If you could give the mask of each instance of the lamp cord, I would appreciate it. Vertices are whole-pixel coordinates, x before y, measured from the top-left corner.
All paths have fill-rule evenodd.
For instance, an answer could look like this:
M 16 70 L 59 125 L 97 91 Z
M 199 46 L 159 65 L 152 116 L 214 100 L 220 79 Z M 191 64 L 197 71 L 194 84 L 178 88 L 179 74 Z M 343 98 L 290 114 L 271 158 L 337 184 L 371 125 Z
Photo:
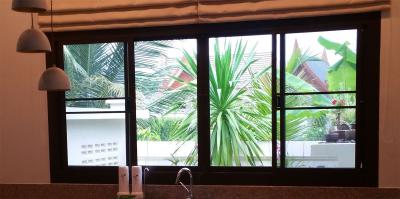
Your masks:
M 52 62 L 54 66 L 56 64 L 55 53 L 54 48 L 55 50 L 54 38 L 53 21 L 53 0 L 50 0 L 50 19 L 51 37 L 52 55 Z
M 34 29 L 34 24 L 33 13 L 31 13 L 31 29 Z
M 199 8 L 200 3 L 199 0 L 197 0 L 197 10 L 196 8 L 197 14 L 197 23 L 200 23 Z
M 51 5 L 50 10 L 50 14 L 51 24 L 50 22 L 51 29 L 51 33 L 53 33 L 53 0 L 51 0 L 50 3 Z

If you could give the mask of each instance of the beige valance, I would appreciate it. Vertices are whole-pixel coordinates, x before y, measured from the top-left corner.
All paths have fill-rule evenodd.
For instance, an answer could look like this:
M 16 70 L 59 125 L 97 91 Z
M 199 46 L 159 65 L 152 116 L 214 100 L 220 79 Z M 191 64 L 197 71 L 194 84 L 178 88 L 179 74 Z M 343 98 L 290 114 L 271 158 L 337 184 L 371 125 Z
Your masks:
M 385 10 L 390 8 L 390 0 L 246 0 L 135 0 L 53 0 L 53 22 L 55 31 L 86 30 L 120 28 L 175 25 L 205 23 L 276 19 L 302 17 L 318 16 L 367 12 Z M 50 17 L 49 12 L 39 15 L 39 25 L 45 31 L 50 31 Z

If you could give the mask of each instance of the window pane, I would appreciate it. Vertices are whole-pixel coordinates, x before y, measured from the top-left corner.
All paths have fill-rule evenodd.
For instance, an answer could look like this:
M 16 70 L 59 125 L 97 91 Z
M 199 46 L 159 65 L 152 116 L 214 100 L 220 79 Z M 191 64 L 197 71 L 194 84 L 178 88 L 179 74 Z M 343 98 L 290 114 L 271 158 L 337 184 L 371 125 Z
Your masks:
M 125 111 L 125 100 L 123 99 L 111 99 L 107 100 L 82 100 L 70 101 L 66 101 L 66 112 L 99 112 L 120 111 Z
M 63 46 L 64 54 L 64 68 L 70 79 L 71 83 L 71 90 L 66 92 L 66 99 L 77 98 L 92 98 L 101 97 L 105 98 L 114 97 L 124 97 L 124 50 L 123 43 L 96 43 L 94 44 L 83 44 L 65 45 Z
M 354 93 L 350 93 L 348 94 L 324 94 L 302 95 L 286 95 L 286 99 L 285 102 L 286 108 L 295 107 L 321 107 L 342 106 L 356 106 L 356 94 Z
M 357 30 L 340 30 L 334 31 L 314 32 L 287 34 L 285 39 L 286 55 L 286 92 L 315 92 L 319 91 L 323 92 L 330 91 L 356 91 L 356 62 Z
M 355 123 L 355 109 L 351 108 L 345 109 L 330 109 L 286 110 L 286 167 L 321 168 L 355 168 L 355 138 L 356 134 Z
M 272 112 L 271 101 L 271 57 L 272 39 L 271 35 L 260 35 L 256 36 L 212 38 L 209 40 L 210 64 L 210 112 L 211 160 L 212 166 L 271 166 L 272 147 L 271 140 L 272 135 L 271 130 L 271 117 Z
M 126 149 L 125 126 L 125 113 L 101 113 L 99 114 L 67 114 L 66 118 L 67 120 L 67 134 L 68 156 L 68 165 L 73 166 L 107 166 L 126 165 Z
M 281 55 L 280 51 L 281 49 L 281 34 L 277 34 L 276 37 L 276 93 L 280 94 L 280 75 Z
M 187 165 L 192 166 L 197 165 L 198 160 L 197 155 L 197 62 L 196 58 L 197 42 L 195 39 L 185 39 L 181 40 L 145 41 L 135 42 L 135 77 L 136 99 L 137 137 L 138 165 L 163 165 L 174 166 Z

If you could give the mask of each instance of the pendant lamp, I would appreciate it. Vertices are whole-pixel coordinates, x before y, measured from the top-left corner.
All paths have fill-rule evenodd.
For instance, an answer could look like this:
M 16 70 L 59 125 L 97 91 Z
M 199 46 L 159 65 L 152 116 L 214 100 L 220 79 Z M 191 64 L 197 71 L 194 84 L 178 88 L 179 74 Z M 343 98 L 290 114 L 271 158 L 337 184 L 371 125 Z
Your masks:
M 46 69 L 42 74 L 39 81 L 39 90 L 46 91 L 65 91 L 70 90 L 70 82 L 68 77 L 65 71 L 53 64 L 53 66 Z M 50 13 L 51 19 L 51 40 L 54 47 L 53 25 L 53 4 L 52 0 L 51 1 Z M 52 53 L 53 59 L 52 58 L 54 64 L 55 61 L 55 54 L 54 52 Z
M 33 15 L 31 12 L 31 28 L 26 30 L 22 33 L 18 39 L 16 48 L 17 52 L 28 53 L 34 53 L 51 52 L 51 48 L 50 43 L 48 39 L 44 33 L 38 29 L 35 29 L 33 21 Z
M 65 72 L 61 69 L 60 68 L 53 65 L 53 66 L 46 69 L 41 76 L 39 82 L 39 90 L 56 91 L 63 91 L 70 90 L 70 82 Z
M 13 0 L 12 5 L 12 10 L 19 12 L 27 12 L 34 13 L 45 12 L 47 9 L 47 4 L 46 0 Z

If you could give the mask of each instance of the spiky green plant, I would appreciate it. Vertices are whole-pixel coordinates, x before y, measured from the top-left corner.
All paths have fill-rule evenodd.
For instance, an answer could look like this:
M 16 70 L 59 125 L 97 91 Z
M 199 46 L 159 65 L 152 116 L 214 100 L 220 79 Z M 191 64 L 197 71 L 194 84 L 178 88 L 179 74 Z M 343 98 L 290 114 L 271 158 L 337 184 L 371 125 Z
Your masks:
M 254 50 L 249 51 L 247 59 L 243 58 L 248 45 L 239 40 L 233 47 L 230 43 L 222 45 L 217 40 L 214 46 L 214 62 L 210 67 L 210 118 L 211 160 L 213 165 L 220 166 L 238 166 L 246 163 L 251 165 L 262 164 L 261 157 L 263 153 L 257 143 L 256 135 L 263 133 L 264 130 L 258 127 L 244 115 L 244 99 L 247 88 L 238 86 L 241 78 L 244 74 L 256 60 L 253 58 Z M 197 64 L 192 55 L 185 51 L 183 52 L 186 62 L 179 61 L 179 68 L 191 76 L 193 80 L 190 82 L 186 82 L 175 77 L 171 77 L 184 84 L 170 95 L 177 96 L 187 99 L 187 92 L 195 94 L 197 90 L 197 86 L 196 82 L 197 76 Z M 197 126 L 197 111 L 195 109 L 182 123 L 180 130 L 176 132 L 175 137 L 180 137 L 186 139 L 193 139 L 197 137 L 194 133 L 193 128 Z M 172 103 L 172 110 L 179 109 L 183 103 Z M 189 156 L 187 163 L 193 162 L 193 156 Z M 191 154 L 196 154 L 197 148 L 194 148 Z M 192 98 L 192 103 L 196 104 L 196 98 Z M 245 157 L 246 161 L 241 160 L 241 156 Z M 223 45 L 224 50 L 220 49 Z M 192 124 L 194 120 L 196 124 Z
M 217 39 L 214 46 L 214 63 L 211 63 L 210 70 L 210 102 L 211 160 L 213 165 L 220 166 L 238 166 L 246 164 L 254 166 L 263 164 L 261 158 L 264 155 L 257 142 L 271 140 L 271 116 L 272 112 L 271 107 L 271 80 L 270 67 L 265 67 L 264 70 L 252 76 L 252 80 L 245 86 L 239 84 L 244 73 L 251 73 L 250 67 L 256 60 L 254 58 L 254 49 L 247 51 L 247 45 L 240 41 L 232 47 L 231 43 L 221 45 Z M 197 65 L 195 61 L 188 52 L 184 51 L 183 54 L 187 62 L 179 62 L 179 68 L 191 76 L 193 80 L 191 82 L 187 82 L 175 77 L 170 77 L 184 84 L 179 89 L 172 91 L 171 95 L 176 99 L 177 95 L 182 98 L 181 102 L 185 102 L 187 93 L 195 94 L 197 90 L 196 77 L 197 79 Z M 308 128 L 304 126 L 308 118 L 322 116 L 309 111 L 294 111 L 287 115 L 286 134 L 289 140 L 297 139 L 306 133 Z M 301 92 L 306 92 L 317 91 L 310 84 L 288 72 L 287 75 L 287 88 Z M 291 59 L 294 60 L 291 67 L 295 68 L 309 60 L 315 60 L 315 57 L 302 54 L 294 54 Z M 305 98 L 288 103 L 287 105 L 296 105 L 305 103 L 305 100 L 313 100 L 316 104 L 323 103 L 327 103 L 327 99 L 323 96 L 315 96 L 311 99 Z M 173 136 L 196 139 L 195 132 L 184 127 Z M 172 112 L 181 108 L 184 103 L 170 103 L 169 97 L 164 101 L 172 104 Z M 193 118 L 186 118 L 185 123 L 190 123 L 186 120 L 195 121 Z M 196 111 L 193 111 L 191 116 L 195 116 Z M 195 155 L 196 148 L 191 152 Z M 191 103 L 196 103 L 194 97 Z M 241 158 L 243 156 L 247 159 L 243 161 Z M 248 55 L 244 58 L 245 51 Z
M 249 69 L 252 64 L 256 61 L 254 58 L 254 46 L 248 53 L 247 59 L 244 58 L 247 46 L 247 44 L 239 40 L 233 48 L 231 43 L 225 44 L 224 50 L 221 50 L 221 46 L 217 38 L 214 47 L 214 62 L 210 67 L 210 117 L 211 139 L 211 159 L 212 165 L 221 166 L 241 166 L 243 163 L 239 156 L 244 156 L 249 164 L 255 166 L 258 161 L 261 165 L 263 153 L 257 142 L 256 136 L 265 132 L 261 129 L 244 115 L 246 110 L 243 105 L 246 103 L 244 98 L 247 90 L 246 86 L 239 86 L 242 77 Z

